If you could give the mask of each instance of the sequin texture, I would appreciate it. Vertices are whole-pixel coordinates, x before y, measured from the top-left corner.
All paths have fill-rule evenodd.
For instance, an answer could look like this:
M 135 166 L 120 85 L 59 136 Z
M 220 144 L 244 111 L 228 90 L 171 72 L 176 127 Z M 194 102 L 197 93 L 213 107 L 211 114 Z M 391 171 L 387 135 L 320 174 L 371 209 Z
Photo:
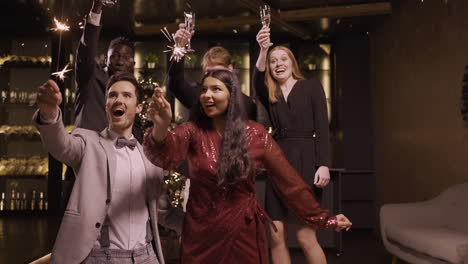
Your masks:
M 189 199 L 182 237 L 181 252 L 181 263 L 223 263 L 264 264 L 268 263 L 267 245 L 264 222 L 271 221 L 255 197 L 255 173 L 260 167 L 264 167 L 283 200 L 303 223 L 317 229 L 336 229 L 336 217 L 330 217 L 328 211 L 321 208 L 319 203 L 315 199 L 311 188 L 302 179 L 296 171 L 287 161 L 282 151 L 261 124 L 249 120 L 246 126 L 246 132 L 249 154 L 256 169 L 252 171 L 251 177 L 234 185 L 218 185 L 217 172 L 221 138 L 215 130 L 203 130 L 191 122 L 184 123 L 169 131 L 164 141 L 160 143 L 153 142 L 150 129 L 145 137 L 144 145 L 145 153 L 150 161 L 156 165 L 168 170 L 176 168 L 183 160 L 187 159 L 189 168 L 191 182 Z

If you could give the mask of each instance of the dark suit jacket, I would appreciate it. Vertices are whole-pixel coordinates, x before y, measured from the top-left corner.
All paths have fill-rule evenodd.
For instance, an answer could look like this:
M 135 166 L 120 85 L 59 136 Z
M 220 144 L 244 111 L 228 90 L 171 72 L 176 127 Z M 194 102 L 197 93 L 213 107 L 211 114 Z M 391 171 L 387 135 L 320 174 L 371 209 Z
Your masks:
M 109 78 L 108 74 L 100 64 L 97 57 L 99 37 L 101 26 L 96 26 L 86 22 L 84 29 L 78 48 L 76 56 L 75 75 L 76 88 L 75 107 L 75 127 L 88 129 L 99 132 L 103 130 L 108 124 L 105 112 L 105 105 L 106 85 Z
M 105 111 L 106 95 L 106 88 L 109 78 L 108 74 L 100 64 L 97 54 L 99 41 L 99 37 L 102 26 L 96 26 L 89 23 L 85 22 L 84 30 L 77 50 L 75 70 L 76 93 L 75 100 L 75 127 L 88 129 L 99 132 L 106 128 L 108 123 Z M 143 132 L 136 122 L 132 131 L 135 138 L 142 143 Z
M 196 103 L 199 98 L 199 90 L 200 84 L 196 82 L 188 83 L 190 82 L 185 81 L 184 72 L 184 62 L 182 59 L 180 62 L 172 61 L 173 65 L 169 68 L 168 87 L 169 89 L 175 96 L 186 108 L 191 109 Z M 244 104 L 244 108 L 246 112 L 248 119 L 252 120 L 256 120 L 256 106 L 252 99 L 248 96 L 242 93 Z

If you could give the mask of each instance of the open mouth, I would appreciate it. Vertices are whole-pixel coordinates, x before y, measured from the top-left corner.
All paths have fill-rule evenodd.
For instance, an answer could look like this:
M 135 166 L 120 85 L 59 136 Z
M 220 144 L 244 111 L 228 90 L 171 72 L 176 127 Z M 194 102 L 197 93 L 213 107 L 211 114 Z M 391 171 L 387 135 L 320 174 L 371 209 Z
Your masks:
M 210 104 L 205 104 L 205 108 L 209 109 L 210 108 L 215 107 L 215 103 L 208 103 Z
M 120 117 L 124 115 L 125 111 L 123 109 L 117 108 L 119 109 L 115 109 L 112 113 L 113 113 L 113 116 Z
M 282 73 L 286 72 L 284 71 L 286 70 L 282 68 L 280 69 L 275 70 L 275 71 L 277 74 Z

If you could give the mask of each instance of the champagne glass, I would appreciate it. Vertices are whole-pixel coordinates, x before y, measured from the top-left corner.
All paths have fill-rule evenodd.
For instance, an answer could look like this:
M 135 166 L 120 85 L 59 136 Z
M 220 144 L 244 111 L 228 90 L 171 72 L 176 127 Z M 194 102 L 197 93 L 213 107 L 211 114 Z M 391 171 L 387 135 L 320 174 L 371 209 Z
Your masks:
M 112 7 L 113 6 L 118 3 L 116 2 L 119 0 L 103 0 L 102 3 L 104 6 Z
M 268 5 L 264 5 L 260 6 L 260 14 L 262 25 L 268 28 L 269 28 L 271 19 L 270 8 L 270 6 Z
M 264 27 L 270 28 L 271 17 L 270 6 L 268 5 L 263 5 L 261 6 L 260 7 L 260 12 L 261 22 Z M 268 45 L 272 45 L 271 41 Z
M 190 33 L 194 30 L 195 26 L 195 13 L 191 12 L 184 12 L 184 14 L 186 30 L 190 32 Z M 187 49 L 190 50 L 191 50 L 191 43 L 190 38 L 187 45 Z

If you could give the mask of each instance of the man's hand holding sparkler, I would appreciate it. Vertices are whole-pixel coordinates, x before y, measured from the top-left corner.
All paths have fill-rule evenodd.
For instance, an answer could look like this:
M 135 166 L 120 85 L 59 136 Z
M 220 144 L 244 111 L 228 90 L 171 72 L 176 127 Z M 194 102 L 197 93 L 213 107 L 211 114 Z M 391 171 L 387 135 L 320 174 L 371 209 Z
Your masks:
M 46 83 L 38 87 L 37 92 L 37 97 L 36 102 L 40 111 L 41 120 L 46 122 L 50 121 L 51 122 L 55 120 L 58 115 L 59 107 L 62 101 L 62 95 L 60 91 L 59 87 L 55 81 L 49 79 Z
M 192 29 L 192 32 L 190 32 L 186 29 L 186 25 L 184 23 L 180 23 L 179 25 L 179 29 L 176 32 L 173 37 L 175 42 L 178 47 L 185 47 L 190 41 L 195 32 Z
M 171 55 L 169 60 L 179 62 L 186 54 L 194 51 L 190 46 L 190 40 L 194 33 L 195 21 L 195 14 L 190 12 L 191 13 L 184 13 L 185 18 L 186 20 L 185 24 L 179 24 L 179 30 L 174 34 L 170 34 L 166 27 L 160 30 L 169 42 L 173 43 L 173 45 L 167 45 L 168 49 L 163 52 L 170 52 Z M 186 28 L 189 27 L 189 29 Z

